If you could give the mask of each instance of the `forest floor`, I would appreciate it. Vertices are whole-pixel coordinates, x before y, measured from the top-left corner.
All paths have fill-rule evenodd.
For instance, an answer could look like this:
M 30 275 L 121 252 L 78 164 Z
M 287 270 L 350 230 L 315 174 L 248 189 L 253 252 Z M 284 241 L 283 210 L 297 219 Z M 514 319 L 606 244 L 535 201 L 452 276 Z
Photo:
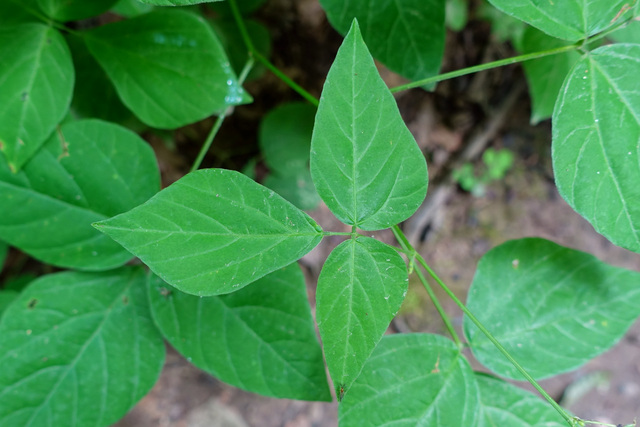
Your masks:
M 530 104 L 519 65 L 441 83 L 433 94 L 419 89 L 398 94 L 397 99 L 402 114 L 428 160 L 431 180 L 426 206 L 417 219 L 404 225 L 427 261 L 463 300 L 472 279 L 478 259 L 488 250 L 509 239 L 533 236 L 546 238 L 562 245 L 588 252 L 609 263 L 640 271 L 640 256 L 613 246 L 566 204 L 556 191 L 553 181 L 550 154 L 550 122 L 546 121 L 534 127 L 529 124 Z M 149 395 L 116 426 L 123 427 L 172 426 L 258 427 L 337 426 L 337 403 L 313 403 L 265 398 L 226 385 L 193 367 L 170 347 L 165 368 L 159 381 Z M 542 382 L 554 398 L 563 398 L 569 409 L 582 418 L 617 424 L 631 423 L 640 411 L 640 323 L 638 321 L 616 347 L 574 372 Z M 318 97 L 324 79 L 341 39 L 330 26 L 316 0 L 270 0 L 256 17 L 272 29 L 274 62 L 282 71 Z M 241 168 L 248 157 L 256 153 L 256 127 L 263 112 L 284 101 L 296 100 L 297 96 L 273 75 L 268 73 L 247 87 L 257 102 L 239 108 L 225 125 L 204 165 L 210 167 Z M 491 38 L 488 23 L 471 20 L 464 32 L 448 34 L 443 70 L 447 71 L 513 55 L 509 47 Z M 504 179 L 490 184 L 480 198 L 463 191 L 450 180 L 451 172 L 467 160 L 479 167 L 479 156 L 486 147 L 511 150 L 517 159 Z M 161 162 L 164 183 L 168 184 L 184 174 L 211 123 L 206 121 L 175 133 L 176 149 L 170 150 L 150 136 Z M 446 334 L 442 323 L 423 289 L 413 282 L 403 309 L 390 328 L 390 332 L 425 332 Z M 340 239 L 328 239 L 302 260 L 307 272 L 310 299 L 313 305 L 316 278 L 323 261 Z M 339 231 L 340 225 L 324 206 L 309 213 L 326 229 Z M 462 320 L 461 312 L 443 295 L 438 295 L 459 328 Z M 390 86 L 402 83 L 400 78 L 380 67 L 381 73 Z M 380 239 L 389 240 L 389 235 L 379 232 Z M 239 141 L 245 141 L 246 146 L 238 148 Z

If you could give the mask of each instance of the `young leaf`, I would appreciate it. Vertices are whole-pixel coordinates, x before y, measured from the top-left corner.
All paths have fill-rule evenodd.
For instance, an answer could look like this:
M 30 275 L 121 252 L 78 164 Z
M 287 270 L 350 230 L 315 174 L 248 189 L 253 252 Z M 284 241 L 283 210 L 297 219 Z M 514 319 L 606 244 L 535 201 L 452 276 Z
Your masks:
M 84 19 L 101 14 L 113 6 L 119 0 L 93 0 L 89 1 L 83 0 L 37 0 L 40 8 L 46 15 L 55 20 L 63 22 Z
M 529 238 L 507 242 L 491 250 L 481 259 L 468 296 L 467 306 L 483 324 L 490 325 L 490 332 L 534 378 L 545 378 L 575 369 L 612 347 L 623 335 L 640 313 L 640 273 L 610 266 L 588 254 L 566 248 L 542 239 Z M 521 380 L 521 375 L 473 324 L 469 319 L 465 318 L 465 332 L 474 354 L 480 362 L 498 374 L 509 378 Z
M 556 185 L 563 198 L 599 232 L 615 244 L 640 253 L 640 188 L 637 184 L 640 179 L 640 95 L 637 78 L 640 71 L 640 45 L 618 44 L 601 47 L 586 55 L 575 65 L 561 89 L 553 116 L 553 132 L 552 155 Z
M 60 129 L 18 174 L 11 173 L 6 163 L 0 158 L 0 205 L 4 208 L 0 220 L 0 239 L 45 262 L 58 266 L 89 270 L 99 270 L 117 267 L 130 259 L 131 255 L 110 239 L 91 227 L 91 223 L 125 211 L 142 203 L 159 190 L 159 172 L 154 154 L 150 147 L 134 133 L 116 125 L 96 120 L 86 120 L 64 124 Z
M 321 0 L 320 2 L 331 23 L 342 35 L 348 32 L 354 18 L 358 20 L 362 28 L 363 37 L 373 56 L 382 62 L 390 69 L 411 80 L 423 79 L 438 74 L 443 56 L 445 36 L 445 0 L 409 0 L 376 2 L 372 0 Z
M 362 372 L 339 406 L 339 426 L 344 427 L 368 425 L 375 426 L 389 425 L 398 426 L 475 426 L 479 413 L 479 393 L 475 377 L 467 361 L 453 343 L 442 336 L 422 334 L 398 334 L 384 337 L 366 363 Z
M 358 25 L 355 20 L 345 39 L 327 76 L 316 118 L 311 147 L 311 173 L 318 192 L 330 209 L 342 222 L 367 230 L 384 229 L 404 220 L 413 214 L 423 201 L 426 194 L 428 177 L 425 159 L 401 117 L 394 99 L 379 76 L 373 61 L 360 34 Z
M 202 296 L 231 293 L 268 274 L 297 260 L 316 246 L 322 238 L 322 229 L 310 217 L 270 190 L 265 188 L 238 172 L 219 169 L 197 170 L 187 175 L 159 193 L 146 203 L 126 213 L 95 224 L 97 228 L 111 237 L 139 258 L 166 282 L 185 292 Z
M 265 162 L 269 168 L 271 174 L 264 180 L 264 185 L 272 189 L 301 209 L 312 209 L 316 207 L 320 200 L 312 181 L 309 169 L 310 148 L 316 108 L 308 104 L 300 103 L 288 103 L 280 106 L 268 113 L 261 122 L 259 136 L 259 141 Z
M 154 320 L 167 340 L 193 364 L 225 382 L 245 390 L 271 397 L 310 400 L 331 401 L 321 349 L 317 339 L 312 318 L 303 273 L 295 263 L 273 272 L 241 290 L 228 295 L 203 298 L 186 294 L 169 287 L 157 277 L 151 282 L 150 299 Z
M 484 374 L 476 373 L 476 380 L 479 386 L 480 396 L 481 415 L 477 427 L 566 427 L 566 422 L 549 404 L 533 394 L 497 378 Z
M 247 102 L 249 98 L 240 86 L 223 50 L 209 25 L 201 18 L 187 12 L 175 10 L 158 10 L 126 20 L 98 27 L 86 34 L 87 46 L 110 78 L 123 102 L 141 121 L 150 126 L 166 129 L 173 129 L 202 119 L 229 106 Z
M 0 424 L 8 426 L 60 426 L 65 425 L 106 426 L 114 423 L 148 392 L 156 381 L 163 365 L 165 351 L 161 336 L 153 324 L 147 301 L 146 274 L 141 268 L 124 268 L 104 273 L 67 272 L 45 276 L 32 283 L 9 307 L 0 320 L 0 391 Z
M 558 94 L 567 75 L 580 57 L 575 50 L 524 62 L 523 64 L 532 100 L 531 123 L 535 124 L 552 116 Z M 527 27 L 523 33 L 521 43 L 522 53 L 531 53 L 566 46 L 567 42 L 551 37 L 533 27 Z
M 571 41 L 577 41 L 595 34 L 609 27 L 618 19 L 623 20 L 629 16 L 630 12 L 620 14 L 628 8 L 628 0 L 564 1 L 501 0 L 488 0 L 491 4 L 509 15 L 526 22 L 553 37 Z
M 69 50 L 64 40 L 57 30 L 41 24 L 32 23 L 9 27 L 0 28 L 0 110 L 0 149 L 4 154 L 12 171 L 18 171 L 40 147 L 68 111 L 73 89 L 74 71 Z
M 345 393 L 358 376 L 363 366 L 382 337 L 403 302 L 408 286 L 408 279 L 405 263 L 396 250 L 385 244 L 370 238 L 348 239 L 334 249 L 324 265 L 318 281 L 317 298 L 317 321 L 324 348 L 326 360 L 338 396 Z

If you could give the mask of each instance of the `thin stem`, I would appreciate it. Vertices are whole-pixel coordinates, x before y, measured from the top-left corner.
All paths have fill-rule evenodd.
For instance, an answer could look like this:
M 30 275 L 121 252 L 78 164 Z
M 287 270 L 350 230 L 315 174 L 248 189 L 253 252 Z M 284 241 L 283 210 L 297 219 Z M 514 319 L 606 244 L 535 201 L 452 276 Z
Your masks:
M 215 137 L 219 131 L 227 115 L 232 111 L 233 107 L 228 107 L 223 113 L 218 116 L 205 141 L 199 152 L 197 157 L 192 166 L 189 172 L 193 172 L 199 168 L 207 152 L 208 152 Z M 245 64 L 238 79 L 238 85 L 242 85 L 254 63 L 254 59 L 250 57 Z
M 523 376 L 551 405 L 571 426 L 575 425 L 575 421 L 579 421 L 575 417 L 571 417 L 537 382 L 511 355 L 502 345 L 476 317 L 468 309 L 442 281 L 418 253 L 417 260 L 427 272 L 440 286 L 478 328 L 493 344 L 505 357 Z
M 415 269 L 416 273 L 432 301 L 435 307 L 442 319 L 449 333 L 452 337 L 458 348 L 462 349 L 464 346 L 447 314 L 444 310 L 437 297 L 420 269 Z M 404 251 L 410 254 L 410 257 L 414 258 L 418 255 L 414 248 L 413 248 L 400 228 L 396 224 L 392 229 L 394 235 Z
M 243 40 L 249 52 L 250 56 L 254 57 L 292 89 L 313 105 L 317 107 L 319 104 L 319 100 L 283 73 L 256 49 L 249 35 L 240 12 L 238 8 L 236 0 L 229 0 L 229 4 L 235 21 L 241 34 Z
M 431 84 L 442 81 L 490 69 L 544 57 L 561 53 L 577 49 L 582 46 L 582 42 L 574 44 L 539 52 L 530 53 L 474 66 L 442 74 L 391 88 L 390 91 L 394 93 Z

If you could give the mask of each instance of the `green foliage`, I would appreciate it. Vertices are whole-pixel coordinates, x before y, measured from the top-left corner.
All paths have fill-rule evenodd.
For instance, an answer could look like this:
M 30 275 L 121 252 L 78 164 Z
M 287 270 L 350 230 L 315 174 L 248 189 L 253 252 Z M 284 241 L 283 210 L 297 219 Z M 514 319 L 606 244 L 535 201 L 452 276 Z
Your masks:
M 551 117 L 555 106 L 556 99 L 563 83 L 570 70 L 580 57 L 574 50 L 569 52 L 525 62 L 523 65 L 527 79 L 532 102 L 531 123 L 534 124 Z M 529 53 L 561 47 L 570 44 L 562 40 L 551 37 L 532 27 L 527 27 L 523 33 L 520 45 L 522 53 Z
M 124 104 L 129 108 L 147 125 L 165 129 L 172 129 L 204 118 L 231 105 L 236 105 L 249 100 L 243 89 L 239 86 L 222 48 L 209 25 L 201 18 L 184 11 L 153 11 L 153 12 L 92 30 L 86 37 L 87 46 L 110 78 Z
M 368 420 L 371 425 L 400 425 L 413 426 L 420 425 L 467 426 L 476 424 L 479 407 L 479 390 L 471 367 L 455 345 L 449 340 L 441 336 L 422 334 L 403 334 L 384 337 L 364 366 L 363 371 L 339 406 L 339 426 L 361 426 L 363 420 Z
M 323 365 L 321 349 L 317 340 L 306 292 L 304 277 L 299 267 L 294 264 L 274 272 L 237 292 L 219 297 L 202 298 L 186 294 L 171 288 L 157 278 L 151 280 L 150 299 L 153 316 L 164 337 L 193 364 L 226 382 L 241 388 L 272 397 L 327 401 L 331 400 Z
M 464 27 L 466 1 L 423 1 L 321 0 L 331 23 L 346 36 L 330 69 L 319 102 L 268 62 L 269 30 L 241 15 L 257 10 L 263 0 L 211 4 L 182 10 L 155 6 L 196 5 L 200 0 L 128 0 L 13 0 L 0 4 L 0 265 L 10 245 L 51 266 L 78 270 L 34 277 L 18 271 L 0 290 L 0 425 L 111 425 L 124 415 L 154 385 L 164 361 L 163 337 L 197 367 L 230 384 L 271 397 L 326 401 L 331 399 L 323 356 L 339 401 L 339 425 L 541 426 L 583 425 L 538 388 L 551 405 L 501 380 L 473 372 L 462 351 L 463 345 L 445 313 L 441 313 L 454 340 L 432 334 L 385 334 L 404 299 L 412 271 L 431 292 L 422 270 L 432 276 L 465 312 L 464 331 L 475 357 L 495 373 L 512 379 L 548 377 L 572 370 L 613 346 L 640 314 L 640 273 L 612 267 L 588 255 L 539 238 L 510 241 L 488 252 L 480 262 L 465 307 L 406 240 L 397 224 L 413 215 L 426 197 L 428 178 L 425 159 L 401 117 L 394 98 L 378 74 L 374 58 L 423 87 L 430 87 L 442 61 L 446 5 L 448 26 Z M 543 2 L 492 0 L 497 9 L 486 5 L 479 14 L 492 22 L 494 36 L 510 40 L 530 61 L 524 65 L 533 100 L 532 122 L 553 115 L 552 158 L 559 193 L 601 233 L 613 242 L 640 254 L 640 148 L 640 106 L 636 78 L 640 67 L 637 22 L 610 34 L 639 10 L 620 1 Z M 281 104 L 262 119 L 258 139 L 268 173 L 263 186 L 239 172 L 219 169 L 195 170 L 161 191 L 157 161 L 150 146 L 123 124 L 172 129 L 218 114 L 217 126 L 237 105 L 252 101 L 240 83 L 266 69 L 273 71 L 317 107 L 298 103 Z M 314 248 L 324 236 L 343 237 L 320 271 L 315 311 L 323 348 L 317 341 L 304 278 L 295 262 Z M 488 149 L 483 155 L 484 171 L 478 178 L 469 164 L 458 173 L 460 184 L 476 191 L 492 180 L 502 179 L 514 161 L 511 151 Z M 351 232 L 326 231 L 303 211 L 321 200 Z M 91 18 L 110 9 L 126 19 L 91 28 L 93 19 L 64 26 L 65 21 Z M 392 228 L 400 248 L 388 245 L 362 232 Z M 590 48 L 602 37 L 629 43 Z M 135 255 L 147 266 L 121 267 Z M 250 74 L 254 60 L 265 67 Z M 198 14 L 215 12 L 212 23 Z
M 410 217 L 423 201 L 426 194 L 428 178 L 426 164 L 413 137 L 402 121 L 396 103 L 378 74 L 373 61 L 362 38 L 356 20 L 345 39 L 327 76 L 316 118 L 311 145 L 311 174 L 320 196 L 337 218 L 346 224 L 366 230 L 375 230 L 387 228 Z
M 108 235 L 138 257 L 166 282 L 185 292 L 201 296 L 223 294 L 235 291 L 264 276 L 299 259 L 318 244 L 322 236 L 322 230 L 314 220 L 281 197 L 238 172 L 218 169 L 209 169 L 194 172 L 184 177 L 143 204 L 126 213 L 95 224 L 97 228 Z
M 511 241 L 492 249 L 481 260 L 468 295 L 467 306 L 483 323 L 492 325 L 492 333 L 534 378 L 545 378 L 575 369 L 612 347 L 640 314 L 640 273 L 609 266 L 590 255 L 563 247 L 542 239 L 529 238 Z M 500 375 L 519 380 L 521 376 L 508 361 L 501 357 L 493 345 L 467 318 L 465 322 L 465 331 L 474 354 L 481 363 Z
M 556 184 L 561 195 L 572 207 L 592 224 L 595 229 L 614 243 L 635 252 L 640 252 L 640 188 L 636 183 L 640 177 L 640 149 L 638 142 L 640 135 L 640 96 L 637 90 L 637 76 L 640 71 L 640 45 L 620 44 L 601 47 L 582 57 L 567 77 L 562 87 L 553 115 L 553 135 L 552 156 Z
M 474 166 L 470 163 L 466 163 L 453 172 L 453 177 L 464 190 L 470 192 L 475 196 L 480 197 L 484 196 L 488 184 L 493 181 L 503 179 L 506 174 L 512 167 L 514 160 L 514 155 L 509 149 L 495 150 L 489 147 L 483 154 L 482 158 L 484 169 L 478 177 L 475 171 Z
M 630 13 L 618 14 L 628 6 L 628 2 L 624 0 L 617 0 L 582 2 L 561 1 L 557 2 L 534 2 L 530 0 L 489 0 L 492 5 L 506 13 L 539 29 L 550 36 L 570 41 L 577 41 L 593 35 L 611 26 L 614 20 L 628 18 Z
M 445 0 L 412 0 L 375 2 L 371 0 L 319 0 L 332 24 L 341 34 L 346 34 L 355 18 L 359 21 L 365 41 L 374 56 L 394 71 L 411 80 L 423 79 L 437 74 L 440 69 L 444 50 L 445 28 Z
M 123 268 L 102 273 L 67 272 L 44 276 L 29 285 L 9 307 L 0 320 L 0 358 L 3 368 L 0 374 L 0 419 L 4 425 L 68 425 L 69 420 L 74 420 L 74 425 L 109 425 L 115 422 L 149 391 L 159 376 L 164 360 L 165 349 L 160 336 L 152 321 L 148 306 L 146 286 L 147 274 L 140 268 Z
M 59 32 L 51 27 L 36 23 L 30 23 L 15 27 L 0 27 L 0 80 L 2 87 L 0 94 L 0 150 L 4 155 L 12 171 L 17 171 L 33 156 L 64 116 L 69 107 L 73 90 L 74 72 L 69 50 Z
M 476 373 L 476 379 L 480 394 L 480 413 L 478 427 L 492 427 L 496 426 L 507 427 L 561 427 L 566 426 L 561 417 L 551 407 L 534 395 L 503 380 L 484 374 Z
M 325 351 L 326 361 L 338 395 L 346 393 L 398 311 L 406 295 L 408 284 L 407 272 L 403 260 L 394 249 L 376 240 L 368 238 L 348 239 L 333 250 L 324 265 L 318 281 L 317 300 L 317 320 Z
M 57 266 L 89 270 L 103 270 L 119 266 L 131 259 L 131 254 L 91 227 L 91 223 L 131 209 L 150 198 L 159 189 L 159 174 L 154 154 L 148 145 L 132 132 L 113 124 L 95 120 L 85 120 L 63 125 L 58 133 L 53 134 L 47 143 L 19 173 L 12 173 L 6 162 L 0 159 L 0 198 L 4 211 L 0 218 L 0 238 L 38 259 Z
M 260 147 L 263 154 L 265 162 L 271 172 L 264 182 L 265 186 L 272 189 L 299 208 L 307 210 L 315 208 L 320 200 L 312 180 L 309 167 L 311 139 L 316 111 L 313 106 L 301 103 L 292 103 L 279 106 L 268 113 L 261 122 L 259 136 Z

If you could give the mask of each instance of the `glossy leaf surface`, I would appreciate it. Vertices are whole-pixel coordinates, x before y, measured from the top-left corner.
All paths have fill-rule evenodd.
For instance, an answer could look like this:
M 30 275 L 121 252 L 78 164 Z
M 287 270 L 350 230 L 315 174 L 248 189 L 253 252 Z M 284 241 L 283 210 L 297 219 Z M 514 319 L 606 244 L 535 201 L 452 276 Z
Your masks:
M 567 75 L 580 57 L 578 53 L 573 51 L 563 53 L 523 62 L 525 72 L 532 100 L 531 123 L 536 124 L 542 120 L 550 118 L 553 112 L 558 94 Z M 527 27 L 523 34 L 521 42 L 522 53 L 532 53 L 560 47 L 567 45 L 565 41 L 551 37 L 532 27 Z
M 367 359 L 384 334 L 403 301 L 408 287 L 408 278 L 405 263 L 394 248 L 371 238 L 359 238 L 346 240 L 333 250 L 324 265 L 318 280 L 317 299 L 317 321 L 324 347 L 326 361 L 338 395 L 342 392 L 346 392 L 357 377 Z
M 489 0 L 495 7 L 516 18 L 526 22 L 551 36 L 570 41 L 577 41 L 597 33 L 611 26 L 617 19 L 622 20 L 628 17 L 631 12 L 621 13 L 628 5 L 629 1 L 623 0 L 566 1 L 509 0 Z
M 34 23 L 11 27 L 0 28 L 0 106 L 0 150 L 4 155 L 11 169 L 16 172 L 34 155 L 68 111 L 73 89 L 74 71 L 69 50 L 62 36 L 53 28 Z
M 0 320 L 0 362 L 4 368 L 0 372 L 0 424 L 8 426 L 57 426 L 61 425 L 106 426 L 113 424 L 138 402 L 151 388 L 157 379 L 163 366 L 165 349 L 161 336 L 153 324 L 148 306 L 146 286 L 147 276 L 141 268 L 124 268 L 104 273 L 86 273 L 70 272 L 44 276 L 29 285 L 9 307 Z
M 534 378 L 544 378 L 575 369 L 612 347 L 623 335 L 640 313 L 640 273 L 610 266 L 588 254 L 563 247 L 544 239 L 529 238 L 510 241 L 491 250 L 481 259 L 468 296 L 467 306 L 483 324 L 490 325 L 490 332 Z M 517 380 L 523 379 L 517 370 L 469 320 L 465 318 L 465 332 L 474 354 L 481 363 L 500 375 Z
M 563 418 L 546 402 L 537 396 L 520 388 L 492 376 L 476 373 L 476 380 L 479 385 L 481 414 L 477 427 L 563 427 L 567 425 Z
M 571 71 L 561 90 L 553 116 L 553 132 L 552 155 L 556 185 L 563 198 L 599 232 L 615 244 L 640 253 L 640 187 L 637 183 L 640 179 L 640 97 L 637 77 L 640 72 L 640 45 L 619 44 L 600 47 L 582 58 Z
M 142 203 L 159 190 L 159 172 L 154 154 L 150 147 L 134 133 L 116 125 L 96 120 L 86 120 L 65 124 L 18 174 L 13 174 L 4 161 L 0 158 L 0 203 L 3 213 L 0 217 L 0 238 L 12 245 L 40 260 L 57 266 L 91 270 L 114 268 L 129 260 L 131 255 L 110 239 L 91 227 L 91 223 L 118 214 Z
M 321 349 L 317 339 L 309 305 L 304 278 L 299 266 L 295 263 L 270 274 L 242 289 L 229 295 L 202 298 L 177 291 L 156 278 L 151 284 L 150 294 L 153 316 L 162 333 L 177 350 L 196 366 L 210 373 L 224 382 L 249 391 L 272 397 L 305 400 L 331 401 Z
M 106 11 L 119 1 L 117 0 L 93 0 L 89 1 L 83 0 L 37 0 L 40 8 L 46 15 L 55 20 L 62 22 L 89 18 L 100 14 Z
M 311 140 L 316 112 L 316 108 L 308 104 L 296 102 L 282 105 L 269 112 L 261 122 L 259 136 L 260 148 L 271 174 L 264 181 L 265 186 L 269 187 L 301 209 L 312 209 L 316 207 L 320 200 L 311 178 L 309 166 Z
M 382 62 L 390 69 L 411 80 L 423 79 L 438 74 L 444 50 L 445 30 L 445 0 L 407 0 L 399 1 L 347 0 L 321 0 L 320 2 L 332 25 L 344 35 L 348 32 L 354 18 L 359 21 L 364 39 L 373 56 Z
M 322 230 L 310 217 L 276 194 L 238 172 L 219 169 L 198 170 L 187 175 L 159 193 L 146 203 L 128 212 L 94 225 L 138 257 L 166 282 L 187 293 L 205 296 L 234 292 L 269 273 L 294 262 L 315 247 L 322 238 Z
M 312 138 L 311 157 L 311 173 L 319 194 L 331 210 L 342 222 L 368 231 L 387 228 L 406 219 L 413 214 L 423 201 L 427 190 L 427 172 L 425 160 L 413 137 L 403 122 L 394 99 L 381 79 L 359 31 L 358 24 L 355 22 L 340 48 L 327 77 L 321 97 Z
M 339 406 L 339 426 L 344 427 L 368 425 L 419 426 L 474 426 L 479 414 L 479 393 L 475 377 L 467 361 L 452 342 L 441 336 L 422 334 L 398 334 L 384 337 L 366 363 L 362 372 Z
M 207 117 L 230 106 L 245 102 L 249 99 L 239 84 L 222 48 L 209 25 L 201 18 L 186 12 L 175 10 L 158 10 L 126 20 L 102 26 L 88 33 L 86 39 L 87 46 L 110 78 L 124 104 L 135 113 L 138 118 L 149 126 L 166 129 L 171 129 L 191 123 Z

